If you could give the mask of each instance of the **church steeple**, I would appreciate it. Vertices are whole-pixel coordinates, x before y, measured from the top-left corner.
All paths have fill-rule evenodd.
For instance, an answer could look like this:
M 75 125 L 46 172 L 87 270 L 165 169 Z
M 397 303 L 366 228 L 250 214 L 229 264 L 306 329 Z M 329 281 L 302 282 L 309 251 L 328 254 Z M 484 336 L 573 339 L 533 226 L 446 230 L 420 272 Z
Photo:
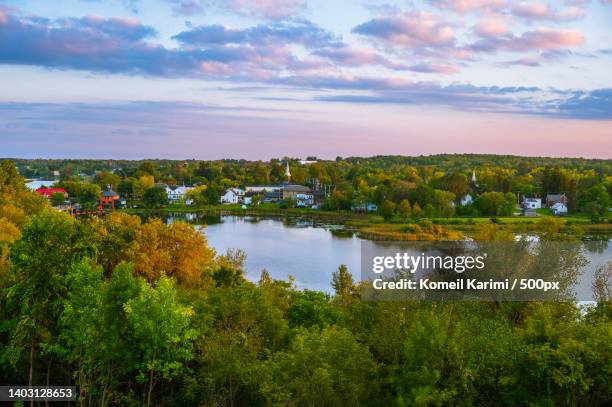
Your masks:
M 289 182 L 291 178 L 291 175 L 289 166 L 289 162 L 287 160 L 286 162 L 285 177 L 287 178 L 287 182 Z
M 475 170 L 473 170 L 471 178 L 471 182 L 475 185 L 477 185 L 476 178 Z

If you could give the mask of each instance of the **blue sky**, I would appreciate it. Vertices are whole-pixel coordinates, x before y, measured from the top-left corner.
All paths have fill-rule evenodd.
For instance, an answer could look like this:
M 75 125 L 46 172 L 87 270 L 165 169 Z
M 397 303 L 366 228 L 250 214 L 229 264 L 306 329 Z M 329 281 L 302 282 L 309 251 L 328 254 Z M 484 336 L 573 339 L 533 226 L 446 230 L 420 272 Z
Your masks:
M 612 148 L 612 0 L 520 1 L 497 0 L 357 1 L 261 0 L 102 0 L 24 1 L 0 0 L 0 148 L 3 156 L 51 157 L 172 158 L 261 158 L 315 155 L 331 158 L 338 155 L 421 154 L 464 152 L 611 158 Z

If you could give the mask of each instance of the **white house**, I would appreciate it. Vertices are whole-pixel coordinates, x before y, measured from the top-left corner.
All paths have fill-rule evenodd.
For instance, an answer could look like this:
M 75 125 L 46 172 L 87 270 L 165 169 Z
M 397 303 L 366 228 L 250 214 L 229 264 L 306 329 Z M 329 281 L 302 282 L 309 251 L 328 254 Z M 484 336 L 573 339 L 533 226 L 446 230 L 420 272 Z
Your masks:
M 56 181 L 50 180 L 34 180 L 27 182 L 25 185 L 28 189 L 34 191 L 42 187 L 48 188 L 52 187 L 55 182 Z
M 471 194 L 466 194 L 465 196 L 461 198 L 459 203 L 461 207 L 462 206 L 465 206 L 470 205 L 473 201 L 473 196 L 472 198 Z
M 553 205 L 550 209 L 553 214 L 559 216 L 567 214 L 568 210 L 566 205 L 560 202 L 558 202 Z
M 166 186 L 166 190 L 167 198 L 169 202 L 182 202 L 186 201 L 187 193 L 189 190 L 193 189 L 192 187 L 180 186 L 174 188 Z
M 220 201 L 223 204 L 237 204 L 241 202 L 242 202 L 245 192 L 244 190 L 237 188 L 230 188 L 221 196 Z
M 523 200 L 522 205 L 524 209 L 541 209 L 542 205 L 542 200 L 539 198 L 533 198 L 525 197 Z
M 296 201 L 296 206 L 299 207 L 308 207 L 313 205 L 314 203 L 314 195 L 311 193 L 299 193 L 294 196 Z

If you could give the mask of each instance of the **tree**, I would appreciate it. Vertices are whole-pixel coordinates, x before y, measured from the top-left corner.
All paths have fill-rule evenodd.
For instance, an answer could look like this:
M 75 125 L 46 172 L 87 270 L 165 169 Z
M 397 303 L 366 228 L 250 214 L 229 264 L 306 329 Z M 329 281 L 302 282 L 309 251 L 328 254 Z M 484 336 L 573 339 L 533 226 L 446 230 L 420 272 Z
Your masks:
M 162 206 L 167 205 L 168 201 L 165 189 L 161 187 L 153 187 L 146 190 L 143 195 L 143 202 L 147 207 L 152 208 L 157 208 Z
M 386 220 L 390 220 L 393 216 L 395 210 L 396 204 L 388 200 L 384 200 L 381 204 L 379 208 L 379 212 L 383 217 Z
M 190 326 L 190 320 L 193 314 L 193 309 L 180 304 L 173 282 L 167 277 L 161 277 L 154 287 L 143 280 L 140 283 L 140 291 L 137 297 L 127 302 L 124 307 L 140 352 L 141 358 L 138 364 L 138 381 L 147 382 L 147 390 L 146 394 L 147 406 L 151 405 L 154 386 L 156 381 L 160 378 L 170 380 L 180 372 L 184 364 L 191 359 L 192 340 L 196 337 L 196 333 Z
M 478 197 L 475 201 L 475 205 L 479 211 L 483 215 L 491 215 L 495 216 L 502 215 L 506 207 L 507 203 L 506 197 L 502 193 L 498 192 L 485 192 Z
M 337 268 L 339 269 L 332 274 L 332 287 L 335 291 L 337 296 L 344 297 L 350 296 L 353 292 L 355 287 L 354 286 L 353 278 L 346 265 L 342 264 Z
M 187 192 L 187 199 L 191 200 L 197 205 L 203 205 L 208 203 L 208 198 L 206 194 L 207 186 L 205 185 L 199 185 L 188 191 Z
M 64 194 L 60 192 L 56 192 L 51 195 L 50 200 L 52 206 L 58 206 L 63 204 L 65 199 Z
M 402 220 L 406 221 L 411 217 L 412 213 L 412 209 L 408 200 L 404 199 L 400 203 L 398 210 L 398 212 Z
M 265 379 L 262 389 L 268 405 L 303 405 L 354 406 L 366 404 L 367 395 L 374 393 L 376 384 L 373 380 L 376 370 L 376 365 L 368 349 L 357 341 L 349 330 L 332 326 L 321 330 L 314 328 L 309 330 L 301 329 L 292 342 L 289 350 L 273 354 L 264 366 Z
M 90 251 L 81 239 L 81 233 L 75 220 L 65 213 L 48 210 L 33 218 L 24 228 L 21 238 L 14 243 L 10 252 L 13 277 L 15 284 L 11 287 L 6 306 L 12 315 L 10 344 L 5 348 L 5 355 L 15 366 L 27 352 L 28 378 L 28 385 L 34 385 L 34 373 L 39 356 L 46 355 L 43 348 L 52 347 L 57 337 L 57 326 L 66 293 L 66 275 L 73 262 Z M 48 356 L 45 363 L 49 364 L 53 362 Z

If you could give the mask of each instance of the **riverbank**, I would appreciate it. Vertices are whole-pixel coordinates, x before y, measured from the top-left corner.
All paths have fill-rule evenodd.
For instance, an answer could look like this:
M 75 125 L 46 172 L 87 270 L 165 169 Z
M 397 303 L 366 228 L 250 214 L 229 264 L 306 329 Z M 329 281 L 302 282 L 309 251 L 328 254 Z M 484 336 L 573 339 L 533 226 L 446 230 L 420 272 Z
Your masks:
M 172 213 L 196 213 L 206 216 L 249 216 L 283 218 L 304 218 L 341 225 L 359 234 L 362 238 L 370 240 L 452 240 L 475 231 L 479 226 L 489 224 L 507 227 L 518 233 L 524 233 L 529 231 L 538 232 L 538 223 L 547 218 L 565 220 L 565 229 L 575 234 L 612 234 L 612 223 L 593 223 L 586 217 L 575 216 L 560 218 L 550 216 L 526 217 L 519 216 L 501 217 L 462 217 L 436 218 L 403 222 L 396 219 L 390 222 L 386 221 L 380 216 L 376 214 L 355 213 L 346 211 L 334 211 L 316 210 L 308 208 L 281 208 L 277 205 L 261 205 L 254 207 L 243 208 L 239 205 L 214 205 L 197 207 L 182 205 L 173 205 L 161 208 L 137 208 L 123 209 L 124 212 L 137 215 L 162 216 Z

